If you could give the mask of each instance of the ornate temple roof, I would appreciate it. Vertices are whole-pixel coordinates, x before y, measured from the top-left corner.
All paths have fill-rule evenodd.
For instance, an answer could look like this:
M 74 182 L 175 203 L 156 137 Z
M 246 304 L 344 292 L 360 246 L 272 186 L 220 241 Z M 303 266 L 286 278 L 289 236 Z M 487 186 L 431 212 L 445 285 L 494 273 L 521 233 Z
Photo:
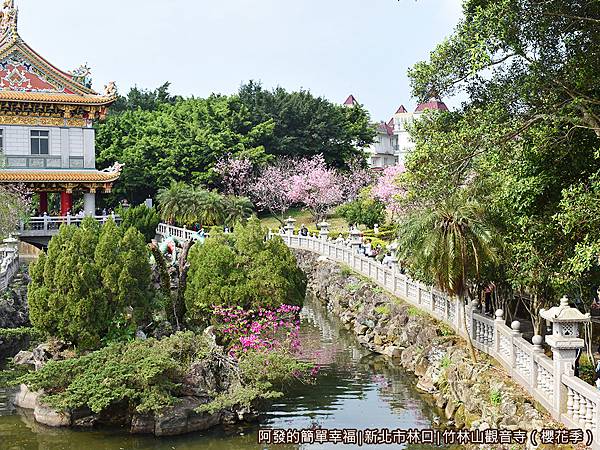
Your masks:
M 113 183 L 119 178 L 121 170 L 113 168 L 105 171 L 89 170 L 61 170 L 57 169 L 49 170 L 6 169 L 0 170 L 0 183 L 54 183 Z
M 42 57 L 24 42 L 17 31 L 18 10 L 14 4 L 14 0 L 5 0 L 0 13 L 0 101 L 34 102 L 41 103 L 77 104 L 96 105 L 100 106 L 112 104 L 117 98 L 114 82 L 109 84 L 104 95 L 100 95 L 91 88 L 90 70 L 87 66 L 83 66 L 71 73 L 64 72 L 54 66 Z

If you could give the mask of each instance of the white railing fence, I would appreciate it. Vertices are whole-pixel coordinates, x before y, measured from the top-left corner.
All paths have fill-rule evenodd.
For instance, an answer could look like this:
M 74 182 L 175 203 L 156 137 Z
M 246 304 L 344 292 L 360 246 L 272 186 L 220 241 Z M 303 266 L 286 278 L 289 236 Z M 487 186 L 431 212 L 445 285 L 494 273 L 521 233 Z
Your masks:
M 19 255 L 17 249 L 6 246 L 4 247 L 0 247 L 0 293 L 4 292 L 8 287 L 13 278 L 19 270 Z
M 172 237 L 181 240 L 186 241 L 193 240 L 198 234 L 197 232 L 185 228 L 181 228 L 174 226 L 162 223 L 160 223 L 157 229 L 156 234 L 164 237 Z
M 312 251 L 337 262 L 345 264 L 400 298 L 428 313 L 451 328 L 458 334 L 465 337 L 469 334 L 475 347 L 498 361 L 513 379 L 519 384 L 555 418 L 571 428 L 584 430 L 585 434 L 594 438 L 593 448 L 600 449 L 596 439 L 600 439 L 600 392 L 574 375 L 571 365 L 566 365 L 559 349 L 553 349 L 554 359 L 545 356 L 542 336 L 534 336 L 531 343 L 524 339 L 520 331 L 520 324 L 517 320 L 507 327 L 501 310 L 497 311 L 494 319 L 479 312 L 475 302 L 468 304 L 411 278 L 400 272 L 393 250 L 391 263 L 387 266 L 358 252 L 360 241 L 351 239 L 349 244 L 328 239 L 327 229 L 318 236 L 304 236 L 296 233 L 292 224 L 288 224 L 283 232 L 275 234 L 270 231 L 268 238 L 280 237 L 289 248 Z M 157 235 L 175 237 L 185 240 L 191 239 L 195 233 L 189 230 L 162 224 L 157 229 Z M 462 318 L 467 317 L 467 324 Z
M 56 234 L 60 228 L 61 225 L 71 225 L 80 226 L 82 222 L 86 217 L 77 215 L 75 216 L 68 214 L 64 216 L 50 216 L 46 214 L 42 216 L 29 218 L 26 222 L 21 222 L 18 231 L 21 236 L 34 235 L 44 235 L 42 236 Z M 92 217 L 100 223 L 104 223 L 110 219 L 112 219 L 117 223 L 121 223 L 121 218 L 113 213 L 110 214 Z
M 290 248 L 312 251 L 349 266 L 395 295 L 428 313 L 464 337 L 469 333 L 476 348 L 499 361 L 514 380 L 527 390 L 530 395 L 548 410 L 553 417 L 571 428 L 581 429 L 593 434 L 594 440 L 600 437 L 600 392 L 572 374 L 572 370 L 567 369 L 545 355 L 542 345 L 544 339 L 540 336 L 534 336 L 533 344 L 522 338 L 519 321 L 513 322 L 510 327 L 505 324 L 502 311 L 498 311 L 495 319 L 484 315 L 478 310 L 476 304 L 466 304 L 416 280 L 400 272 L 394 254 L 390 265 L 386 266 L 372 258 L 359 254 L 357 245 L 348 245 L 328 239 L 326 234 L 319 236 L 301 236 L 286 228 L 285 234 L 278 234 Z M 463 324 L 463 311 L 464 307 L 468 323 Z M 594 441 L 593 448 L 600 448 Z M 270 233 L 270 238 L 277 235 Z

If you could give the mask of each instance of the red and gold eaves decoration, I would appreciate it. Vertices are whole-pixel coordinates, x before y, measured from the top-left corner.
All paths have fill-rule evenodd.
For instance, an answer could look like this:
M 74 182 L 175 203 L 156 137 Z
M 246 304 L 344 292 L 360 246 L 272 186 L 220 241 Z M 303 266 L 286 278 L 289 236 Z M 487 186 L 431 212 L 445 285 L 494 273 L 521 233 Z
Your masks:
M 99 94 L 92 89 L 89 77 L 89 68 L 83 66 L 72 73 L 65 72 L 55 67 L 25 43 L 18 33 L 17 28 L 18 10 L 14 4 L 14 0 L 5 0 L 0 13 L 0 119 L 11 116 L 10 123 L 19 123 L 14 117 L 25 117 L 24 124 L 32 124 L 32 117 L 52 118 L 68 120 L 69 124 L 84 126 L 94 119 L 103 119 L 107 112 L 107 107 L 117 99 L 115 84 L 110 82 L 104 95 Z
M 119 178 L 120 172 L 116 171 L 105 172 L 93 170 L 35 170 L 5 169 L 0 171 L 0 183 L 38 183 L 42 182 L 55 183 L 110 183 L 114 182 Z

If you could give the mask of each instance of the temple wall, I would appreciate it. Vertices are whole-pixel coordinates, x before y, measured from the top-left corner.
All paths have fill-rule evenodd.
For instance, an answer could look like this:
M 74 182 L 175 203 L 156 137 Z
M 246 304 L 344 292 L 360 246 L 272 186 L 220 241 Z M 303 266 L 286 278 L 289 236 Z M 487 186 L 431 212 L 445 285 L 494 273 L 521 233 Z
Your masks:
M 7 159 L 7 168 L 55 168 L 70 169 L 95 168 L 95 133 L 93 129 L 89 128 L 37 127 L 6 125 L 0 125 L 3 132 L 3 152 Z M 30 130 L 41 130 L 50 132 L 48 155 L 32 155 Z

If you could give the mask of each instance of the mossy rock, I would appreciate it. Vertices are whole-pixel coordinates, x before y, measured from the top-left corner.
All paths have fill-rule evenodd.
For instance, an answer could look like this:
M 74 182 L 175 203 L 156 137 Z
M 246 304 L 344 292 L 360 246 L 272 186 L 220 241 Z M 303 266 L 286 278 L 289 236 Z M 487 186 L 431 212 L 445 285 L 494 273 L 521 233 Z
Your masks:
M 454 413 L 454 417 L 455 427 L 458 429 L 464 428 L 464 427 L 466 423 L 466 416 L 464 404 L 461 403 L 457 408 L 455 412 Z

